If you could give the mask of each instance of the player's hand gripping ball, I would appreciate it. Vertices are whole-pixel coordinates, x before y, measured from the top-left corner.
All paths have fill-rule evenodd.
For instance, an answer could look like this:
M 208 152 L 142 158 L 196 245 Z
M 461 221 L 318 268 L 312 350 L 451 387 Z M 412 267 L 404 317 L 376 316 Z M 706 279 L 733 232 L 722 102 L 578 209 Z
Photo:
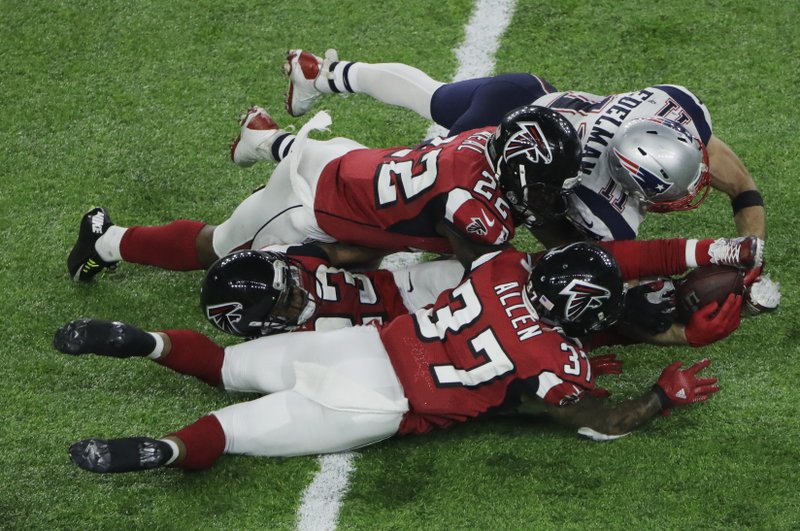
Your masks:
M 721 307 L 731 293 L 741 296 L 744 290 L 744 281 L 745 271 L 733 267 L 712 265 L 708 265 L 696 269 L 676 283 L 676 291 L 678 322 L 687 323 L 695 312 L 713 302 L 717 302 Z

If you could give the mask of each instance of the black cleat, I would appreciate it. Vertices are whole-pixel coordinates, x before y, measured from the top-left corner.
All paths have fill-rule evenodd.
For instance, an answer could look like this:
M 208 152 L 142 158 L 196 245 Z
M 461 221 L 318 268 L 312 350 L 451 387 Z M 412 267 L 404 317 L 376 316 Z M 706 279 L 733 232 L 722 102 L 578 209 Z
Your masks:
M 68 271 L 73 281 L 80 282 L 86 282 L 90 280 L 104 269 L 113 267 L 115 263 L 102 260 L 95 249 L 95 244 L 99 237 L 103 235 L 113 223 L 105 209 L 101 207 L 97 207 L 84 214 L 80 223 L 78 239 L 71 251 L 67 261 Z
M 156 348 L 156 340 L 148 333 L 136 327 L 121 322 L 89 319 L 79 319 L 66 324 L 59 328 L 54 337 L 53 344 L 56 349 L 66 354 L 77 355 L 89 353 L 120 358 L 149 355 Z
M 114 473 L 138 471 L 164 466 L 172 456 L 172 449 L 166 442 L 143 437 L 131 437 L 127 438 L 106 440 L 93 438 L 77 442 L 70 446 L 69 450 L 70 458 L 77 466 L 85 470 L 98 473 Z

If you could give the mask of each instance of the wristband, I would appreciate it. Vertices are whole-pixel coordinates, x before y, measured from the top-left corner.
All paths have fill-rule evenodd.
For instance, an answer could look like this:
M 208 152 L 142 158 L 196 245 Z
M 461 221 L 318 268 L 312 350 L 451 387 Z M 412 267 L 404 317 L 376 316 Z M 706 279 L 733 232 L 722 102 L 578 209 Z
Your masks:
M 731 203 L 734 215 L 743 209 L 754 206 L 764 206 L 763 198 L 758 190 L 747 190 L 739 194 L 731 200 Z
M 656 384 L 650 389 L 655 393 L 658 398 L 661 405 L 662 410 L 666 410 L 672 407 L 672 404 L 670 400 L 667 396 L 663 389 L 657 384 Z

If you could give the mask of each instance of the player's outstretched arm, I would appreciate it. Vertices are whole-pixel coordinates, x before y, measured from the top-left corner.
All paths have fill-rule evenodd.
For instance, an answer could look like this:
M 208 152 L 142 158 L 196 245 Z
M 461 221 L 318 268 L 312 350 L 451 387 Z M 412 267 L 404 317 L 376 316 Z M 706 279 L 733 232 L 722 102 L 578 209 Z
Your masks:
M 637 338 L 635 330 L 629 329 L 628 336 L 639 341 L 658 345 L 702 347 L 723 339 L 727 337 L 740 326 L 743 296 L 731 293 L 721 306 L 716 302 L 712 302 L 693 313 L 686 325 L 675 323 L 667 330 L 658 334 L 647 334 L 642 331 Z
M 653 388 L 640 397 L 610 405 L 603 400 L 586 397 L 576 403 L 564 406 L 544 405 L 545 411 L 556 422 L 577 429 L 580 434 L 596 440 L 609 440 L 623 436 L 640 427 L 660 412 L 667 412 L 672 408 L 704 401 L 719 390 L 716 377 L 700 377 L 696 374 L 711 364 L 710 360 L 704 359 L 681 371 L 682 362 L 678 361 L 665 368 Z M 521 412 L 527 404 L 522 404 Z
M 743 163 L 730 147 L 717 137 L 712 135 L 707 146 L 709 158 L 709 168 L 712 178 L 712 187 L 725 193 L 730 197 L 734 213 L 734 220 L 740 236 L 755 235 L 762 239 L 766 239 L 766 219 L 764 206 L 755 182 Z

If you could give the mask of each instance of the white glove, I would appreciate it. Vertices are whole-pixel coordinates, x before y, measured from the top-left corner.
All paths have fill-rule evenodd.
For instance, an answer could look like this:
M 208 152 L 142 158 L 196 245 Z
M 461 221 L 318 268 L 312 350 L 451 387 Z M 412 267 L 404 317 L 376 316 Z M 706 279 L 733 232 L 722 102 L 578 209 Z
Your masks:
M 760 277 L 746 290 L 743 311 L 744 315 L 757 315 L 761 313 L 774 311 L 778 306 L 781 300 L 780 283 L 775 282 L 770 279 L 769 274 L 765 274 Z

